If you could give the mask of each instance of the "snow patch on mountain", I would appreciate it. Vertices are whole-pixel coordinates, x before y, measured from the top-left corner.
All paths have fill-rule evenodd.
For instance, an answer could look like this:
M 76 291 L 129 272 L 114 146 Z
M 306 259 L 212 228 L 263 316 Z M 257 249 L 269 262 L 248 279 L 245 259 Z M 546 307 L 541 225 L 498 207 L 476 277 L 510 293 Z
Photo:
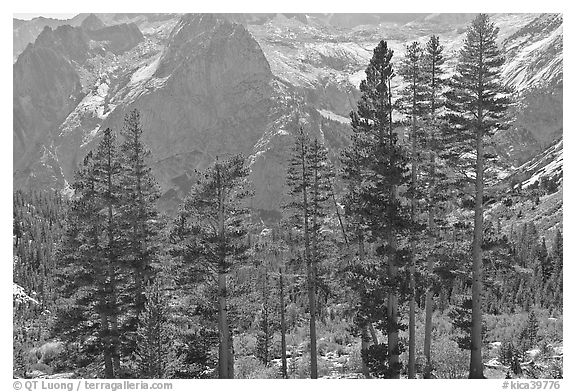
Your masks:
M 74 110 L 67 117 L 60 128 L 60 136 L 63 136 L 80 127 L 84 119 L 89 118 L 103 120 L 107 118 L 110 113 L 112 108 L 108 107 L 107 103 L 107 99 L 109 91 L 109 86 L 110 80 L 104 76 L 98 84 L 84 97 Z
M 323 109 L 317 109 L 318 112 L 325 118 L 345 124 L 350 124 L 351 120 L 350 119 L 336 114 L 331 111 Z
M 528 173 L 532 173 L 531 177 L 523 182 L 522 183 L 522 188 L 525 188 L 531 185 L 545 177 L 551 178 L 557 176 L 559 176 L 561 182 L 562 181 L 563 161 L 563 141 L 562 139 L 534 159 L 519 167 L 517 171 Z
M 147 82 L 154 74 L 156 71 L 160 62 L 161 55 L 159 54 L 153 58 L 152 62 L 140 68 L 132 74 L 130 81 L 128 84 L 129 87 Z
M 506 63 L 502 71 L 503 78 L 520 92 L 543 81 L 551 81 L 557 74 L 562 73 L 563 60 L 561 47 L 562 47 L 563 28 L 561 24 L 550 35 L 543 37 L 527 46 L 520 48 L 516 46 L 522 43 L 520 39 L 514 40 L 507 49 L 514 50 L 520 49 L 518 53 Z M 537 64 L 548 61 L 541 67 L 534 73 L 534 64 Z

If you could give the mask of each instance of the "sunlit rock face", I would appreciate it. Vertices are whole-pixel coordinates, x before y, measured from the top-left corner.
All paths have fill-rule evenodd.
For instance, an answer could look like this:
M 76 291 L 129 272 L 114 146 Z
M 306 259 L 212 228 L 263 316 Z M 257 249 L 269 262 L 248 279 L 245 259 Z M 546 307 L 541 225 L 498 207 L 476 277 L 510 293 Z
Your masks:
M 339 151 L 347 145 L 350 132 L 349 115 L 360 95 L 358 88 L 374 48 L 380 39 L 386 39 L 395 53 L 393 61 L 400 61 L 407 44 L 415 40 L 423 43 L 434 33 L 445 47 L 447 74 L 452 72 L 472 14 L 407 14 L 383 15 L 293 14 L 174 15 L 164 14 L 82 14 L 63 25 L 48 20 L 14 21 L 15 36 L 26 30 L 37 37 L 20 55 L 14 66 L 14 187 L 66 189 L 73 180 L 77 165 L 89 149 L 94 148 L 106 128 L 121 129 L 124 115 L 132 108 L 140 109 L 145 140 L 152 152 L 151 166 L 163 192 L 161 207 L 172 211 L 190 190 L 198 171 L 216 160 L 239 152 L 247 156 L 255 193 L 251 206 L 269 217 L 277 217 L 283 203 L 286 166 L 294 136 L 301 125 L 327 145 L 331 159 L 337 169 Z M 517 167 L 543 151 L 562 135 L 562 16 L 554 14 L 495 14 L 490 17 L 500 29 L 499 40 L 506 57 L 503 73 L 505 83 L 518 92 L 519 114 L 513 127 L 498 134 L 498 152 L 505 161 Z M 402 86 L 401 78 L 395 77 L 392 88 Z

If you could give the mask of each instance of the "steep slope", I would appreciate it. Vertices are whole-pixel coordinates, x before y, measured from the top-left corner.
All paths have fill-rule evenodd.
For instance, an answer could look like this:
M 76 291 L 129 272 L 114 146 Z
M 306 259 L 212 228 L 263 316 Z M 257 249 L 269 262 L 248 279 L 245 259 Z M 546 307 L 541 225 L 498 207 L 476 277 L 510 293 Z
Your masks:
M 165 189 L 176 186 L 185 193 L 189 184 L 188 177 L 194 176 L 194 170 L 203 168 L 218 156 L 234 153 L 248 154 L 266 126 L 272 102 L 270 98 L 272 77 L 268 63 L 258 45 L 243 27 L 212 15 L 186 15 L 180 20 L 171 33 L 166 48 L 156 62 L 134 73 L 129 84 L 112 98 L 112 103 L 119 99 L 126 106 L 114 112 L 107 123 L 118 124 L 123 113 L 130 107 L 138 107 L 143 113 L 144 126 L 151 131 L 146 134 L 146 142 L 151 146 L 155 161 L 155 173 Z M 146 89 L 150 84 L 160 84 L 154 91 L 135 92 L 134 87 L 138 85 Z
M 19 57 L 13 67 L 13 78 L 14 82 L 13 99 L 14 122 L 13 129 L 13 157 L 15 181 L 18 185 L 39 187 L 58 188 L 65 186 L 66 181 L 58 160 L 54 145 L 56 131 L 69 116 L 91 93 L 86 74 L 97 72 L 99 65 L 97 59 L 112 53 L 120 54 L 132 48 L 142 40 L 142 36 L 135 25 L 119 25 L 96 30 L 84 30 L 83 28 L 64 25 L 53 30 L 46 26 L 34 43 L 29 45 Z
M 33 43 L 36 39 L 46 27 L 50 27 L 51 29 L 55 29 L 60 26 L 66 25 L 79 26 L 83 18 L 84 17 L 78 17 L 68 20 L 53 19 L 53 18 L 38 17 L 27 21 L 18 19 L 13 19 L 13 59 L 15 63 L 17 59 L 29 44 Z
M 84 52 L 87 48 L 84 41 L 75 39 L 78 35 L 69 33 L 75 30 L 67 25 L 54 31 L 47 27 L 39 38 L 38 43 L 29 46 L 18 59 L 14 66 L 13 110 L 14 114 L 13 137 L 14 171 L 28 170 L 28 165 L 35 162 L 43 144 L 49 143 L 49 131 L 60 124 L 71 110 L 76 106 L 82 93 L 82 88 L 78 74 L 68 58 L 63 53 L 68 51 L 65 45 L 69 45 L 70 57 L 84 56 Z
M 96 15 L 92 14 L 91 14 L 82 21 L 81 25 L 80 25 L 82 29 L 87 30 L 98 30 L 103 28 L 106 26 Z
M 548 148 L 526 163 L 518 168 L 503 182 L 507 187 L 506 192 L 502 194 L 502 200 L 496 203 L 485 213 L 489 216 L 494 217 L 501 222 L 504 232 L 509 232 L 513 229 L 519 229 L 524 223 L 533 222 L 538 230 L 545 238 L 547 243 L 551 244 L 557 228 L 562 230 L 563 224 L 563 142 L 561 138 Z
M 510 159 L 514 164 L 522 164 L 563 134 L 563 39 L 562 14 L 544 14 L 536 17 L 529 23 L 508 37 L 502 43 L 508 59 L 503 71 L 503 76 L 507 82 L 519 95 L 520 102 L 515 111 L 515 122 L 513 127 L 499 135 L 500 155 Z
M 454 66 L 471 14 L 431 14 L 366 17 L 325 14 L 303 15 L 275 14 L 194 15 L 152 14 L 83 14 L 84 27 L 47 29 L 22 57 L 22 64 L 15 64 L 14 132 L 15 158 L 15 186 L 61 188 L 72 179 L 76 166 L 87 150 L 93 147 L 106 127 L 121 128 L 124 113 L 132 107 L 140 108 L 147 141 L 154 155 L 153 169 L 164 191 L 163 204 L 170 209 L 187 193 L 194 179 L 196 169 L 202 169 L 219 156 L 240 152 L 249 155 L 256 192 L 253 208 L 276 212 L 282 204 L 285 165 L 293 135 L 300 121 L 327 144 L 336 163 L 336 154 L 346 143 L 349 126 L 348 116 L 359 96 L 358 86 L 376 43 L 384 37 L 394 50 L 397 61 L 403 55 L 405 44 L 413 40 L 425 42 L 431 34 L 439 35 L 445 49 L 449 69 Z M 516 124 L 510 131 L 500 132 L 499 153 L 517 167 L 531 158 L 562 134 L 562 19 L 558 15 L 496 14 L 491 18 L 501 28 L 500 41 L 506 49 L 506 82 L 521 92 Z M 23 60 L 42 50 L 51 53 L 62 75 L 51 66 L 28 71 Z M 26 89 L 41 89 L 26 96 Z M 395 86 L 402 82 L 395 78 Z

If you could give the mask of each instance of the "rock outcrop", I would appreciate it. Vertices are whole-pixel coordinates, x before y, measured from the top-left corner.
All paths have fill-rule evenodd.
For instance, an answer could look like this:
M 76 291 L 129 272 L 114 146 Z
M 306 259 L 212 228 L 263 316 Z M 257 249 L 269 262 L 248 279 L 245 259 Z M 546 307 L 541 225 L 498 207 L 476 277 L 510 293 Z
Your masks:
M 80 26 L 83 29 L 87 31 L 92 30 L 98 30 L 103 28 L 107 26 L 95 15 L 94 14 L 90 14 L 83 20 Z

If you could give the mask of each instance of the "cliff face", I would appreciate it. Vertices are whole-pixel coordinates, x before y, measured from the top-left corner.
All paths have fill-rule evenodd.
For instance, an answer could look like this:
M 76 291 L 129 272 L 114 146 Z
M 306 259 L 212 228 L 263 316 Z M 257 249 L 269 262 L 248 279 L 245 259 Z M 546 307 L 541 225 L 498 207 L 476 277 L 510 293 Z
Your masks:
M 122 24 L 94 29 L 87 30 L 87 34 L 93 41 L 104 42 L 104 48 L 117 55 L 129 50 L 134 47 L 143 40 L 143 35 L 134 23 Z
M 156 176 L 164 189 L 174 188 L 184 193 L 189 187 L 189 178 L 194 176 L 194 169 L 203 169 L 218 156 L 237 153 L 249 154 L 266 126 L 272 105 L 272 76 L 268 63 L 256 42 L 243 27 L 209 15 L 190 15 L 182 18 L 174 28 L 162 55 L 132 78 L 133 84 L 142 83 L 146 86 L 162 85 L 153 90 L 147 88 L 131 102 L 125 101 L 126 106 L 137 107 L 142 112 L 144 125 L 148 131 L 145 136 L 155 159 L 154 168 Z M 109 121 L 118 124 L 128 107 L 116 111 Z M 127 98 L 134 91 L 127 91 Z M 145 82 L 137 77 L 148 78 Z
M 40 44 L 30 45 L 19 58 L 13 68 L 13 109 L 14 115 L 13 138 L 14 168 L 19 168 L 21 164 L 31 163 L 34 159 L 28 155 L 37 151 L 39 144 L 47 141 L 49 131 L 58 125 L 76 105 L 81 92 L 81 87 L 78 75 L 68 59 L 53 47 Z
M 59 178 L 53 188 L 72 178 L 77 164 L 85 153 L 98 142 L 102 130 L 108 127 L 120 129 L 124 114 L 134 106 L 141 111 L 146 143 L 150 146 L 154 158 L 153 169 L 168 198 L 182 198 L 189 189 L 196 169 L 203 169 L 219 156 L 241 153 L 249 156 L 274 114 L 273 77 L 268 63 L 258 44 L 243 26 L 212 15 L 186 15 L 180 19 L 163 46 L 152 40 L 134 46 L 143 37 L 135 25 L 117 25 L 89 31 L 68 26 L 53 31 L 48 29 L 27 52 L 23 53 L 15 66 L 15 112 L 22 113 L 21 92 L 29 86 L 44 86 L 45 94 L 32 94 L 38 98 L 25 113 L 20 114 L 14 130 L 15 149 L 37 144 L 38 152 L 34 158 L 24 160 L 35 164 L 33 168 L 15 162 L 15 180 L 17 184 L 30 184 L 40 171 L 45 178 Z M 52 105 L 47 111 L 50 121 L 44 120 L 36 133 L 27 136 L 25 130 L 32 128 L 26 123 L 35 120 L 34 112 L 48 103 Z M 37 52 L 46 52 L 62 64 L 53 64 L 44 59 L 26 59 Z M 36 74 L 27 70 L 23 64 L 30 64 Z M 166 203 L 172 207 L 178 200 L 170 200 Z M 75 98 L 67 105 L 72 90 Z M 43 84 L 37 81 L 43 78 L 47 81 Z
M 63 25 L 53 29 L 46 25 L 33 44 L 29 44 L 19 57 L 13 67 L 13 111 L 14 115 L 13 136 L 13 157 L 15 186 L 60 188 L 66 185 L 66 175 L 73 171 L 63 167 L 57 153 L 60 135 L 58 131 L 66 121 L 72 112 L 76 111 L 87 98 L 95 93 L 84 82 L 86 72 L 98 68 L 92 62 L 99 57 L 106 56 L 106 52 L 120 54 L 132 48 L 142 40 L 143 36 L 135 25 L 119 25 L 96 30 L 86 30 L 85 28 Z M 80 150 L 79 144 L 73 148 Z

